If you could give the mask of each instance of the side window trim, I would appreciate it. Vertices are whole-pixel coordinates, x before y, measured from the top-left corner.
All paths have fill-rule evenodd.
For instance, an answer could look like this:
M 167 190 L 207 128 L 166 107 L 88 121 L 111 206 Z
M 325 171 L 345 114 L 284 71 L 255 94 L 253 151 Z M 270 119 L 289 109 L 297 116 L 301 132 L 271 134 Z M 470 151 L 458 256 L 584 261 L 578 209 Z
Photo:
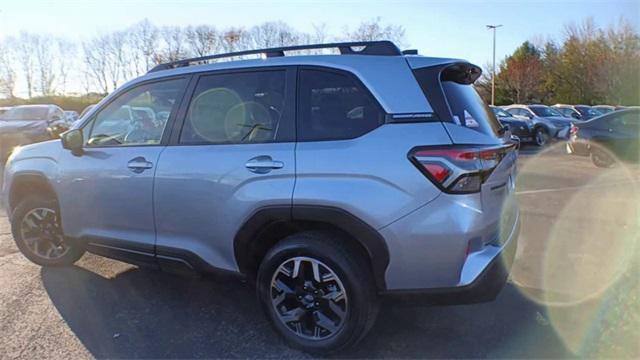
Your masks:
M 301 90 L 301 75 L 304 70 L 311 70 L 335 74 L 346 76 L 355 82 L 356 86 L 363 92 L 386 119 L 389 114 L 387 112 L 376 97 L 357 75 L 349 71 L 327 66 L 311 65 L 299 65 L 296 70 L 295 103 L 296 109 L 295 124 L 296 142 L 314 142 L 327 141 L 350 140 L 357 139 L 385 124 L 380 124 L 367 132 L 354 137 L 343 139 L 308 140 L 302 139 L 300 137 L 300 130 L 302 126 L 302 117 L 300 107 L 301 98 L 300 94 Z
M 201 146 L 232 145 L 230 144 L 217 144 L 213 143 L 191 144 L 186 144 L 180 143 L 181 134 L 185 125 L 187 115 L 198 84 L 201 78 L 214 75 L 237 74 L 243 74 L 255 72 L 276 71 L 284 71 L 285 75 L 285 109 L 290 114 L 288 119 L 284 118 L 286 127 L 281 127 L 280 132 L 284 133 L 283 138 L 269 143 L 277 143 L 296 142 L 295 126 L 297 114 L 296 70 L 298 66 L 292 65 L 288 66 L 266 66 L 246 68 L 217 70 L 195 73 L 192 77 L 185 91 L 185 95 L 182 100 L 180 107 L 177 111 L 175 121 L 171 130 L 171 134 L 166 145 L 171 146 Z M 247 143 L 246 145 L 255 144 L 257 143 Z M 291 101 L 286 100 L 291 99 Z
M 184 94 L 192 80 L 193 75 L 187 74 L 188 75 L 171 76 L 148 80 L 135 84 L 123 89 L 118 90 L 119 94 L 110 99 L 107 103 L 101 104 L 99 108 L 93 110 L 91 118 L 84 122 L 80 128 L 82 131 L 84 136 L 89 136 L 93 130 L 97 116 L 110 105 L 124 95 L 140 87 L 162 82 L 184 79 L 185 81 L 185 85 L 182 90 L 183 95 Z M 83 147 L 93 149 L 120 147 L 137 147 L 160 146 L 167 146 L 172 132 L 173 124 L 175 122 L 177 111 L 182 105 L 184 99 L 184 95 L 179 104 L 172 109 L 164 129 L 161 140 L 159 144 L 151 144 L 129 145 L 122 146 L 106 145 L 88 146 L 84 143 Z M 87 128 L 89 128 L 89 132 L 85 133 Z

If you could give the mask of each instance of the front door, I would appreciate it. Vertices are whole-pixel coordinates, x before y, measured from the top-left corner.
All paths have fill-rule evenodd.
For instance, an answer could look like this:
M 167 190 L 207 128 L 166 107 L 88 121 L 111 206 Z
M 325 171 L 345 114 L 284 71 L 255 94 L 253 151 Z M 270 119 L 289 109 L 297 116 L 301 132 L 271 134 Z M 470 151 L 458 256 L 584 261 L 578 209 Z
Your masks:
M 173 79 L 140 85 L 124 92 L 97 112 L 83 127 L 85 145 L 82 154 L 76 155 L 66 151 L 62 154 L 60 168 L 63 172 L 60 176 L 60 204 L 63 228 L 66 235 L 85 243 L 111 249 L 128 249 L 153 254 L 155 239 L 155 227 L 153 215 L 153 181 L 159 156 L 163 149 L 169 120 L 176 109 L 186 83 L 186 79 Z
M 180 132 L 161 155 L 158 164 L 154 194 L 157 231 L 157 253 L 159 260 L 167 257 L 185 260 L 192 266 L 206 265 L 227 270 L 235 270 L 234 238 L 242 224 L 259 209 L 268 206 L 290 207 L 295 179 L 293 101 L 293 84 L 295 80 L 295 69 L 270 69 L 208 74 L 200 76 L 188 106 L 184 111 L 184 123 Z

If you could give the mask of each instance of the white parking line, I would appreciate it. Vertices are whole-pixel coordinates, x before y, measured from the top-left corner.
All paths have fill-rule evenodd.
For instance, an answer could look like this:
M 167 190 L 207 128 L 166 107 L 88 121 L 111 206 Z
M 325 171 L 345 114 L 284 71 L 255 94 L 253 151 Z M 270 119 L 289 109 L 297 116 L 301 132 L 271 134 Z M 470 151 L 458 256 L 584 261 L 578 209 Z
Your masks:
M 626 184 L 635 183 L 634 181 L 623 181 L 621 182 L 613 182 L 594 184 L 589 185 L 589 184 L 579 186 L 575 186 L 558 188 L 540 189 L 520 191 L 515 192 L 518 195 L 526 195 L 543 193 L 563 191 L 584 189 L 591 188 L 600 188 Z

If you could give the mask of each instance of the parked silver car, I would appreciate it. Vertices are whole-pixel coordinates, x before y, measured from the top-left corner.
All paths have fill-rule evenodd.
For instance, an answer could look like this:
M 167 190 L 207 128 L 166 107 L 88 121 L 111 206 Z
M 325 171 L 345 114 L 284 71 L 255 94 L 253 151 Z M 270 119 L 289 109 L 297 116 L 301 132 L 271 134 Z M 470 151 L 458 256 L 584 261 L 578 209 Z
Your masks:
M 7 163 L 2 191 L 17 246 L 27 258 L 43 266 L 73 264 L 85 251 L 170 271 L 224 272 L 254 279 L 261 305 L 277 331 L 293 346 L 315 353 L 336 352 L 361 340 L 374 323 L 381 297 L 412 294 L 423 297 L 425 303 L 469 303 L 493 300 L 505 283 L 518 236 L 519 213 L 514 197 L 517 156 L 516 146 L 471 85 L 481 74 L 480 68 L 462 60 L 405 55 L 391 42 L 363 42 L 279 48 L 210 56 L 160 65 L 145 75 L 126 84 L 103 100 L 60 140 L 20 148 Z M 342 55 L 284 56 L 285 51 L 337 47 Z M 265 59 L 199 64 L 216 58 L 251 54 L 267 54 Z M 133 106 L 153 111 L 156 120 L 130 115 Z
M 503 107 L 507 112 L 520 119 L 531 121 L 534 129 L 534 141 L 537 146 L 545 146 L 550 139 L 559 138 L 564 139 L 568 138 L 570 126 L 573 120 L 566 118 L 549 106 L 536 104 L 537 105 L 527 105 L 515 104 Z

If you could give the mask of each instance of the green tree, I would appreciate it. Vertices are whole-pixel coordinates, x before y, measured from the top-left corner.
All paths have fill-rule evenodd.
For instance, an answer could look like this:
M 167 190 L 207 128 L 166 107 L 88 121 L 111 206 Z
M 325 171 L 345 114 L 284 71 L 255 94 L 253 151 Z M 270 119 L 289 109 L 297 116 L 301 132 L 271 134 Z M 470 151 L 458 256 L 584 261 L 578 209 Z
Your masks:
M 500 65 L 500 71 L 496 76 L 496 103 L 520 103 L 536 101 L 540 101 L 543 82 L 543 65 L 540 52 L 532 43 L 525 41 L 522 45 L 515 50 L 513 54 L 504 59 Z

